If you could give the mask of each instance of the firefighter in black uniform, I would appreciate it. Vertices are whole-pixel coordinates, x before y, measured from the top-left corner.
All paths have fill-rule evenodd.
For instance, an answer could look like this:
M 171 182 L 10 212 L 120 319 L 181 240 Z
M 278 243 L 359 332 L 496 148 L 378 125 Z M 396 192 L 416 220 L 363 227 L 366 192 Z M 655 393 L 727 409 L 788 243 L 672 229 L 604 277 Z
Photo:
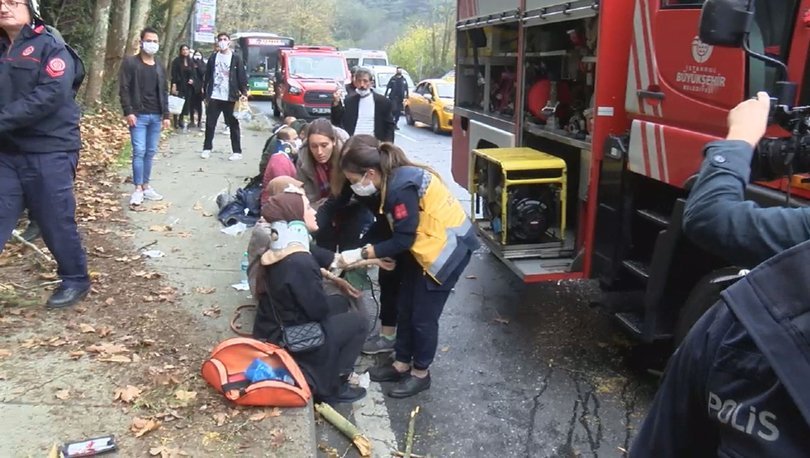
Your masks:
M 671 359 L 661 387 L 630 451 L 630 457 L 722 456 L 805 457 L 810 453 L 810 391 L 806 387 L 810 374 L 810 274 L 810 208 L 759 208 L 754 203 L 744 201 L 744 191 L 749 179 L 753 150 L 766 130 L 770 99 L 761 92 L 757 98 L 743 102 L 729 114 L 729 132 L 726 140 L 710 143 L 705 150 L 706 158 L 687 202 L 684 230 L 697 244 L 740 265 L 755 265 L 773 256 L 724 292 L 720 300 L 695 325 Z
M 0 121 L 0 243 L 4 246 L 16 225 L 19 216 L 26 206 L 41 228 L 43 239 L 58 263 L 58 274 L 63 282 L 46 303 L 50 307 L 57 308 L 71 306 L 86 296 L 90 288 L 85 255 L 75 220 L 75 203 L 73 183 L 81 146 L 79 129 L 80 111 L 74 100 L 75 92 L 83 74 L 80 62 L 63 41 L 47 30 L 39 15 L 37 1 L 0 0 Z

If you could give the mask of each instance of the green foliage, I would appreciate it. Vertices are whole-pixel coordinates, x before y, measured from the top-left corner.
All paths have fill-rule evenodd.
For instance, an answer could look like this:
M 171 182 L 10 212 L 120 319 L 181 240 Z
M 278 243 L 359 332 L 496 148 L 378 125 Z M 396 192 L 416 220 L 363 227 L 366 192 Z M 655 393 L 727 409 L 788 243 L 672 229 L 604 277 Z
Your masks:
M 448 45 L 449 51 L 442 60 L 440 52 L 433 52 L 434 37 L 437 41 L 436 46 L 440 48 L 440 37 L 437 30 L 428 25 L 418 24 L 412 24 L 396 41 L 387 48 L 389 58 L 393 63 L 406 69 L 416 81 L 427 78 L 439 77 L 454 67 L 455 46 L 454 39 Z
M 91 47 L 94 26 L 92 22 L 87 20 L 88 16 L 92 19 L 95 0 L 77 0 L 73 1 L 53 0 L 41 0 L 40 5 L 40 10 L 46 23 L 58 29 L 66 42 L 71 45 L 84 60 L 88 58 Z

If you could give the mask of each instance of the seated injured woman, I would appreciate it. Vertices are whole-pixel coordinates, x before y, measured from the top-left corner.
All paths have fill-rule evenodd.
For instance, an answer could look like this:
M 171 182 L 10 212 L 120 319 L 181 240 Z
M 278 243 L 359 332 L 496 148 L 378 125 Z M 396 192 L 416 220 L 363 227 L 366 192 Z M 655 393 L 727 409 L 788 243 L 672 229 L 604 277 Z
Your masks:
M 325 335 L 325 343 L 313 351 L 291 354 L 304 372 L 317 400 L 328 402 L 355 402 L 365 397 L 365 390 L 349 383 L 349 377 L 354 371 L 354 365 L 368 333 L 368 319 L 362 310 L 352 306 L 346 294 L 328 294 L 324 287 L 324 278 L 334 281 L 341 280 L 324 268 L 340 263 L 339 255 L 322 253 L 317 258 L 311 250 L 310 233 L 318 230 L 315 214 L 301 188 L 289 185 L 285 190 L 271 197 L 262 209 L 263 227 L 254 230 L 254 239 L 257 230 L 269 235 L 269 243 L 260 258 L 262 274 L 256 322 L 253 334 L 255 338 L 281 344 L 282 333 L 278 320 L 286 327 L 314 322 L 320 323 Z

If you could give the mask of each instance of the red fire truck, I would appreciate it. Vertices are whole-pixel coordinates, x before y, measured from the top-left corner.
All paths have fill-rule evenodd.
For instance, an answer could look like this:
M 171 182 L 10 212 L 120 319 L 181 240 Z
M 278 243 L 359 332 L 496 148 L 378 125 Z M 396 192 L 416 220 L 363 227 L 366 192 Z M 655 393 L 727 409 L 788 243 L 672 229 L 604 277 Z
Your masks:
M 727 111 L 759 90 L 778 93 L 783 80 L 801 82 L 809 78 L 810 0 L 750 0 L 753 13 L 745 51 L 740 47 L 711 45 L 700 40 L 699 27 L 704 0 L 458 0 L 456 88 L 452 168 L 454 179 L 472 193 L 472 218 L 489 249 L 527 283 L 553 280 L 597 278 L 620 323 L 643 341 L 679 340 L 739 269 L 694 246 L 681 231 L 684 203 L 702 160 L 702 146 L 725 135 Z M 805 205 L 810 194 L 806 175 L 783 176 L 780 161 L 792 158 L 784 144 L 758 152 L 758 162 L 776 167 L 748 189 L 748 198 L 763 206 L 784 205 L 792 189 L 791 205 Z M 785 104 L 807 105 L 810 85 L 799 85 L 795 95 L 787 92 Z M 790 133 L 775 125 L 774 134 L 790 137 Z M 725 6 L 747 2 L 707 0 Z

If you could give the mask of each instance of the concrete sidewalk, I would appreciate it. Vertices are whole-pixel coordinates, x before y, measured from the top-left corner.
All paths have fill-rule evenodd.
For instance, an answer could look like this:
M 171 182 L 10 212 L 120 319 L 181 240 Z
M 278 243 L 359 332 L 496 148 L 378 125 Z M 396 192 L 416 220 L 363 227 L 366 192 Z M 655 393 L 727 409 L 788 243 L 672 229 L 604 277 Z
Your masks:
M 223 134 L 220 123 L 214 143 L 214 150 L 209 159 L 200 159 L 204 135 L 198 131 L 172 134 L 156 158 L 151 183 L 165 197 L 163 202 L 146 202 L 145 206 L 150 211 L 129 212 L 135 231 L 135 247 L 150 245 L 148 249 L 161 251 L 166 255 L 148 262 L 182 293 L 182 306 L 198 319 L 198 331 L 212 347 L 222 340 L 237 336 L 230 330 L 229 323 L 237 306 L 253 302 L 248 291 L 236 291 L 232 286 L 240 281 L 240 263 L 250 237 L 250 229 L 237 237 L 220 232 L 223 227 L 217 220 L 216 196 L 223 191 L 233 192 L 245 183 L 243 179 L 257 175 L 260 153 L 269 132 L 242 129 L 243 161 L 228 162 L 230 151 L 229 134 Z M 288 439 L 281 447 L 273 451 L 272 456 L 307 457 L 316 455 L 315 425 L 312 407 L 299 409 L 285 409 L 282 416 L 263 420 L 261 428 L 269 431 L 282 426 Z M 252 329 L 252 315 L 240 320 L 246 332 Z M 220 315 L 203 312 L 220 309 Z

